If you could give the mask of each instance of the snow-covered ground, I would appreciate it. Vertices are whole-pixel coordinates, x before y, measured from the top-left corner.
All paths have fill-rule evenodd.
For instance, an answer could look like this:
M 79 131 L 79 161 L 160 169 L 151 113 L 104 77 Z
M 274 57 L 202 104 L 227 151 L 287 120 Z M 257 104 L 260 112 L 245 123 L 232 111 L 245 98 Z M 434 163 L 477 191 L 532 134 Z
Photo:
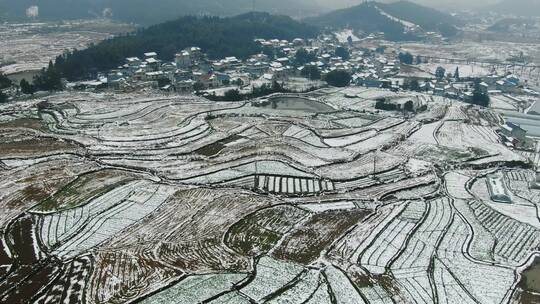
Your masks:
M 6 202 L 0 221 L 4 225 L 9 259 L 23 257 L 11 243 L 26 235 L 34 252 L 45 252 L 65 266 L 83 255 L 94 264 L 80 273 L 89 302 L 198 303 L 371 303 L 432 301 L 500 303 L 514 290 L 517 280 L 515 274 L 540 246 L 540 222 L 536 216 L 540 192 L 528 186 L 535 172 L 526 168 L 524 155 L 503 145 L 495 130 L 492 110 L 472 107 L 459 102 L 421 94 L 352 87 L 314 91 L 306 96 L 281 96 L 289 100 L 275 107 L 259 107 L 247 102 L 211 102 L 200 97 L 126 94 L 58 93 L 47 98 L 0 105 L 0 199 Z M 407 113 L 374 110 L 373 101 L 381 97 L 396 99 L 418 98 L 428 106 L 424 113 Z M 508 167 L 504 174 L 513 204 L 502 204 L 491 201 L 485 178 L 502 166 Z M 77 280 L 79 267 L 63 266 L 69 282 Z M 84 176 L 91 179 L 84 193 L 74 190 Z M 21 226 L 19 214 L 27 213 L 32 225 Z M 62 146 L 48 145 L 45 154 L 42 141 L 48 139 Z M 110 171 L 122 172 L 122 178 L 105 174 Z M 42 258 L 42 254 L 32 254 L 33 260 Z

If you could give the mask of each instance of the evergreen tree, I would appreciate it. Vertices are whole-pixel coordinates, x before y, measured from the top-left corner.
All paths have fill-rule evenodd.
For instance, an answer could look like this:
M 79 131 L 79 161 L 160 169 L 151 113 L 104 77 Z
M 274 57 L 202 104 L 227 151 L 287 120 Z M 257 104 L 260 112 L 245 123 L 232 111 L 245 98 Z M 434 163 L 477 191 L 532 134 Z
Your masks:
M 475 79 L 475 81 L 473 93 L 472 103 L 478 105 L 485 107 L 488 107 L 490 103 L 490 98 L 488 94 L 488 93 L 483 90 L 482 91 L 481 83 L 480 79 Z
M 226 101 L 239 101 L 243 99 L 241 93 L 240 95 L 240 91 L 237 89 L 232 89 L 225 92 L 224 97 Z
M 8 98 L 8 96 L 0 90 L 0 103 L 4 103 L 7 102 Z
M 197 92 L 201 92 L 200 91 L 204 90 L 205 87 L 203 83 L 199 81 L 198 81 L 193 85 L 193 89 Z
M 410 100 L 408 101 L 404 104 L 403 110 L 407 112 L 413 112 L 414 110 L 414 103 Z
M 61 78 L 61 74 L 50 60 L 48 67 L 41 70 L 39 74 L 34 77 L 33 85 L 36 90 L 47 91 L 59 91 L 63 89 Z
M 2 73 L 0 73 L 0 90 L 8 88 L 12 86 L 12 81 L 6 76 Z
M 27 94 L 33 94 L 35 93 L 35 89 L 33 85 L 29 83 L 26 79 L 22 79 L 20 83 L 20 86 L 22 93 Z
M 281 84 L 274 80 L 272 84 L 272 90 L 275 92 L 280 92 L 284 90 L 284 88 L 283 84 Z
M 232 84 L 238 86 L 238 87 L 242 87 L 244 85 L 244 81 L 242 79 L 238 78 L 238 79 L 232 81 Z
M 443 67 L 439 66 L 436 70 L 435 74 L 436 78 L 440 80 L 444 79 L 446 74 L 446 71 Z
M 397 110 L 397 106 L 396 105 L 391 103 L 387 103 L 385 99 L 383 97 L 382 99 L 378 99 L 376 100 L 375 109 L 380 110 L 390 111 L 394 111 Z
M 350 58 L 350 53 L 348 49 L 340 46 L 335 49 L 335 54 L 337 57 L 341 57 L 344 60 L 349 60 Z
M 345 71 L 335 70 L 328 73 L 325 78 L 326 82 L 330 85 L 336 87 L 345 87 L 349 85 L 351 81 L 352 78 L 350 74 Z
M 320 80 L 321 78 L 321 73 L 317 66 L 311 65 L 305 65 L 301 73 L 302 75 L 303 76 L 311 80 Z
M 414 79 L 409 82 L 409 90 L 414 91 L 418 91 L 416 92 L 420 91 L 420 85 L 418 80 L 416 79 Z
M 459 67 L 456 67 L 455 73 L 454 74 L 454 78 L 459 81 L 460 79 Z
M 408 53 L 400 53 L 398 56 L 401 63 L 412 65 L 413 63 L 414 58 L 413 55 L 407 52 Z
M 315 61 L 317 58 L 315 55 L 315 54 L 308 52 L 306 49 L 302 48 L 298 50 L 295 55 L 295 63 L 299 66 L 305 65 L 307 63 Z

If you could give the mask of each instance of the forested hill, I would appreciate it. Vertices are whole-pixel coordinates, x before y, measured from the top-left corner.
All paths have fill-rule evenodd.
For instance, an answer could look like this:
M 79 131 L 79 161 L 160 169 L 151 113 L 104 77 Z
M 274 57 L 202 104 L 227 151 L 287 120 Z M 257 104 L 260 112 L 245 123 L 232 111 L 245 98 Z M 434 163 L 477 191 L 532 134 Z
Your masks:
M 396 41 L 407 40 L 415 40 L 419 38 L 407 28 L 411 26 L 418 26 L 425 31 L 438 31 L 447 36 L 451 36 L 457 33 L 455 26 L 459 24 L 459 20 L 445 13 L 406 1 L 401 1 L 387 4 L 375 2 L 368 2 L 352 7 L 335 11 L 315 17 L 306 18 L 305 21 L 318 26 L 337 29 L 342 28 L 350 28 L 367 33 L 383 32 L 387 39 Z
M 390 15 L 405 21 L 413 23 L 420 26 L 424 29 L 430 31 L 439 31 L 441 24 L 451 25 L 455 26 L 460 25 L 461 21 L 451 15 L 429 7 L 424 6 L 408 1 L 399 1 L 392 3 L 382 3 L 376 4 L 379 8 Z
M 305 19 L 305 22 L 322 27 L 334 29 L 350 28 L 368 33 L 379 32 L 384 32 L 387 39 L 392 40 L 416 40 L 413 35 L 404 34 L 404 28 L 402 24 L 392 20 L 380 13 L 375 4 L 371 3 L 365 3 L 360 5 L 345 9 L 335 11 L 316 17 Z
M 0 0 L 0 18 L 21 19 L 26 19 L 26 8 L 35 5 L 39 7 L 39 13 L 38 20 L 56 20 L 93 18 L 105 15 L 116 20 L 144 25 L 151 25 L 189 15 L 233 16 L 255 10 L 300 17 L 316 14 L 322 9 L 311 0 L 274 0 L 270 1 L 254 0 L 131 0 L 47 0 L 43 1 L 37 0 Z
M 161 59 L 172 60 L 177 51 L 192 46 L 199 46 L 212 58 L 222 58 L 228 56 L 235 56 L 244 58 L 260 51 L 259 46 L 254 42 L 254 38 L 271 39 L 276 39 L 312 38 L 317 36 L 319 32 L 318 28 L 298 22 L 287 16 L 277 16 L 266 13 L 250 13 L 232 17 L 186 17 L 149 27 L 131 35 L 116 37 L 92 46 L 84 50 L 74 51 L 56 59 L 55 68 L 64 76 L 71 80 L 83 78 L 98 71 L 108 70 L 114 68 L 123 63 L 126 57 L 135 56 L 142 56 L 144 52 L 157 51 Z

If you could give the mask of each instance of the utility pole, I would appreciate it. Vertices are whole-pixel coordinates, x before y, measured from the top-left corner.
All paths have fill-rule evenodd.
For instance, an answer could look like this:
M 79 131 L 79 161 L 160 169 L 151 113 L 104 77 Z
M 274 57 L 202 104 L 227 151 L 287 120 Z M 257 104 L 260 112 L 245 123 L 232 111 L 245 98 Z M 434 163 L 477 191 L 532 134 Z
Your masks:
M 375 176 L 376 170 L 376 163 L 377 155 L 377 151 L 374 152 L 373 168 L 373 176 Z

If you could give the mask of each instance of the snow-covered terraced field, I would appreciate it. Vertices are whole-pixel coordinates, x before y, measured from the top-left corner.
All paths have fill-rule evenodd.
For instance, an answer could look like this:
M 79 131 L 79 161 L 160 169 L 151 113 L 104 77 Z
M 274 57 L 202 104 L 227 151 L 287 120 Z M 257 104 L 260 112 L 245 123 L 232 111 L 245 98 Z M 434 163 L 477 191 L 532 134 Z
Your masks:
M 483 303 L 519 303 L 520 291 L 526 284 L 520 275 L 535 271 L 533 260 L 540 247 L 540 191 L 531 186 L 536 173 L 523 155 L 504 146 L 497 135 L 498 116 L 491 111 L 419 93 L 417 97 L 380 89 L 352 87 L 343 89 L 323 89 L 307 94 L 298 107 L 291 99 L 275 108 L 257 107 L 248 102 L 212 102 L 195 96 L 136 94 L 60 93 L 19 103 L 0 104 L 0 232 L 0 303 L 33 303 L 262 304 Z M 374 100 L 381 98 L 420 98 L 427 106 L 426 111 L 405 116 L 397 112 L 373 111 Z M 501 175 L 512 201 L 511 205 L 492 201 L 485 177 L 496 172 Z

